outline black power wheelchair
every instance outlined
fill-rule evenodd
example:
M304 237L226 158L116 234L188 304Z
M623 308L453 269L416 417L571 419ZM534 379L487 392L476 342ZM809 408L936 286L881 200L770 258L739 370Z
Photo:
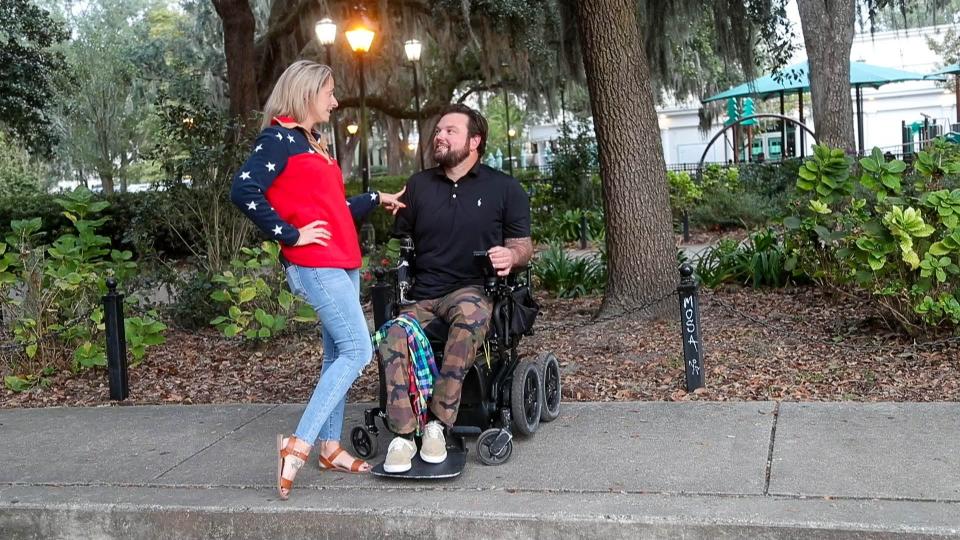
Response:
M534 434L541 422L549 422L559 417L561 400L561 382L559 362L552 352L539 353L535 358L519 358L518 345L522 335L532 335L532 326L538 309L532 298L529 268L514 272L506 278L497 277L485 252L474 253L474 261L483 267L485 278L484 291L493 301L490 328L473 365L465 376L456 425L450 429L447 438L448 455L460 455L459 464L448 465L454 476L462 470L466 457L465 437L477 437L476 449L479 461L487 465L500 465L512 456L514 431L527 436ZM413 242L408 238L402 238L397 267L378 274L372 293L375 326L379 328L388 320L398 315L402 306L411 303L406 297L412 285ZM378 357L379 385L379 406L364 411L364 424L352 428L350 437L355 454L364 459L377 455L379 430L375 420L379 418L388 434L392 436L386 417L387 392L383 366ZM438 317L424 328L433 350L438 366L442 365L444 347L450 326ZM419 477L444 477L425 474Z

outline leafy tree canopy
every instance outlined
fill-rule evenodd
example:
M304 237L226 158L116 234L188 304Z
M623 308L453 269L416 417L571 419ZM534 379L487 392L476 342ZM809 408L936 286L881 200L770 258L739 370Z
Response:
M62 55L52 50L52 46L67 39L68 34L63 24L53 19L48 12L35 6L28 0L0 0L0 122L11 132L21 139L30 151L43 155L48 155L54 142L52 131L47 128L49 118L48 109L54 94L54 80L65 68L65 63Z

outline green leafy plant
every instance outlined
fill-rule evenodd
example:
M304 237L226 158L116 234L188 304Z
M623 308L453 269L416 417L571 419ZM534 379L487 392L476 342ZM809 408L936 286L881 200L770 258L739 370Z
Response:
M863 158L859 160L862 171L860 182L863 186L874 192L880 201L890 194L897 195L902 194L901 175L906 169L906 164L898 159L887 162L879 148L874 148L870 156Z
M12 221L10 230L0 252L0 301L9 315L11 340L23 348L1 365L9 388L32 386L52 370L69 367L76 370L106 365L102 296L106 293L105 278L113 275L121 286L137 274L137 267L130 251L112 249L110 239L98 233L109 219L99 215L110 205L82 187L55 200L72 227L48 244L43 244L42 223L39 218ZM164 328L153 326L154 337L137 349L142 358L146 347L155 343ZM137 330L130 330L128 337L138 339ZM18 294L10 294L15 287Z
M701 186L696 184L689 173L685 171L667 171L667 176L669 187L669 193L671 209L675 214L680 215L687 212L697 204L702 198L704 194L704 190Z
M603 241L605 237L605 227L603 214L601 211L574 209L553 214L541 230L537 231L536 238L540 241L566 243L579 241L584 216L586 218L588 239L595 241Z
M156 311L151 311L141 316L125 317L124 322L125 337L127 342L127 349L134 361L131 365L138 365L145 357L147 347L165 343L165 337L162 333L168 328L159 320Z
M788 268L819 283L852 293L863 292L880 306L890 321L913 333L920 332L922 325L958 324L958 266L955 259L960 250L960 188L949 189L960 171L960 153L937 143L929 151L918 154L913 173L901 160L886 161L878 149L859 161L860 171L853 177L844 172L848 160L840 150L818 147L813 158L804 163L796 183L800 198L795 207L797 214L784 220L787 233Z
M606 284L606 266L602 254L600 258L592 256L576 257L567 254L561 245L554 243L546 250L538 255L533 264L533 273L538 282L538 286L562 298L572 298L601 292Z
M786 267L787 256L774 229L766 229L753 234L741 243L730 239L724 239L703 254L697 264L697 274L703 284L708 287L715 287L723 283L737 283L754 287L769 286L780 287L787 284L791 277Z
M229 338L239 336L248 340L266 340L276 336L287 328L289 321L306 322L316 322L316 316L314 310L285 288L286 281L285 274L279 261L279 245L275 242L264 242L258 247L245 247L241 249L242 258L235 259L230 263L231 269L214 276L212 282L219 288L211 293L211 298L226 311L209 322Z
M828 204L836 202L852 193L853 184L850 178L849 170L852 160L844 154L843 150L830 148L818 144L814 149L814 156L805 162L798 172L797 188L802 191L815 193L821 201Z

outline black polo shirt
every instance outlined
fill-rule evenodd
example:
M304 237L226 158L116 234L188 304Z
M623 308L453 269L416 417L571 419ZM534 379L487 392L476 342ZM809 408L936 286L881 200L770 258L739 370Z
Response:
M483 285L482 269L474 264L473 251L485 251L495 246L503 246L506 238L524 238L530 236L530 209L528 196L517 180L478 162L468 173L456 182L451 181L440 167L425 170L415 174L408 180L402 201L408 206L398 212L394 227L394 235L412 235L416 255L414 266L415 283L410 295L414 299L435 299L466 285Z

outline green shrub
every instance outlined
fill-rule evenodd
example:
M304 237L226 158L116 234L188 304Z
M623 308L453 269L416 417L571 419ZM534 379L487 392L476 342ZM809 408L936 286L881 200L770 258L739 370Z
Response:
M603 214L600 210L585 210L575 209L551 214L545 224L533 227L532 234L534 240L538 242L557 243L579 242L583 216L587 217L587 232L589 240L600 242L605 241L605 226Z
M49 177L44 166L33 160L28 152L20 146L18 141L8 135L4 130L0 128L0 196L7 197L30 195L42 193L50 182L45 179Z
M772 221L777 212L768 200L757 194L748 192L737 192L722 188L718 188L707 195L695 206L689 212L690 221L694 226L702 228L742 228L751 229L763 226Z
M939 143L917 155L914 173L906 177L907 164L897 160L887 162L878 148L859 161L855 170L854 161L841 150L817 146L814 155L802 165L796 185L802 198L795 207L797 214L783 220L788 229L789 269L835 287L864 292L881 307L889 318L911 332L919 331L921 325L960 325L957 257L960 253L960 189L956 189L960 175L960 158L951 144Z
M230 262L231 269L214 276L212 282L216 288L210 296L221 308L221 314L209 322L229 338L239 336L249 340L265 340L273 338L286 329L289 321L306 322L316 322L316 315L312 308L301 299L290 292L286 286L286 274L279 260L280 248L276 242L264 242L258 247L241 249L242 257Z
M703 197L704 193L702 186L695 183L689 172L683 171L667 171L667 178L669 186L669 191L670 205L675 219L683 215L700 202Z
M768 286L779 287L786 285L790 280L791 274L786 268L786 254L773 228L753 233L747 240L741 243L731 239L723 239L704 253L697 262L696 274L705 286L712 288L724 283L737 283L754 287Z
M209 326L211 320L215 318L220 312L219 306L212 300L211 295L215 289L212 280L212 276L199 272L193 272L174 282L175 294L174 300L166 308L166 314L177 327L188 330L195 330Z
M235 117L211 102L202 85L190 85L176 79L171 85L160 92L156 104L156 129L151 134L154 144L149 157L163 168L165 195L160 220L183 244L203 273L216 274L229 267L229 262L240 256L240 249L256 239L256 227L228 198L234 174L248 156L257 132L255 123L241 124Z
M109 219L98 229L99 233L108 238L112 249L133 251L136 260L154 254L166 259L182 258L189 255L188 244L198 241L192 236L181 238L169 224L170 208L174 203L169 192L140 192L136 193L117 193L108 197L98 194L92 194L93 200L109 202L109 206L98 214ZM72 230L72 225L62 212L62 208L54 201L62 195L55 194L38 193L0 199L0 223L9 223L15 220L25 220L37 217L41 219L41 227L38 232L45 238L55 238ZM189 219L200 219L195 216Z
M539 254L533 262L533 273L540 288L548 291L562 298L572 298L601 292L605 288L607 275L604 257L587 256L583 257L573 257L567 254L561 245L553 244L549 249Z
M748 163L735 166L722 166L718 164L709 164L704 167L699 186L691 174L668 172L671 190L671 207L676 220L681 219L686 209L691 223L700 228L720 228L741 227L751 229L777 222L789 213L790 195L800 160L787 160L781 163Z
M111 249L110 239L100 234L100 228L110 220L100 215L111 203L96 199L86 188L79 188L56 200L72 227L48 244L40 233L42 218L11 221L11 230L0 250L0 300L10 316L12 339L23 348L2 366L8 387L21 389L32 384L41 384L43 375L68 365L74 370L106 365L103 311L100 298L106 293L105 277L115 276L121 286L137 275L138 268L131 252ZM128 308L133 321L126 324L128 348L136 362L141 359L147 346L162 343L164 326L153 313L138 313Z

